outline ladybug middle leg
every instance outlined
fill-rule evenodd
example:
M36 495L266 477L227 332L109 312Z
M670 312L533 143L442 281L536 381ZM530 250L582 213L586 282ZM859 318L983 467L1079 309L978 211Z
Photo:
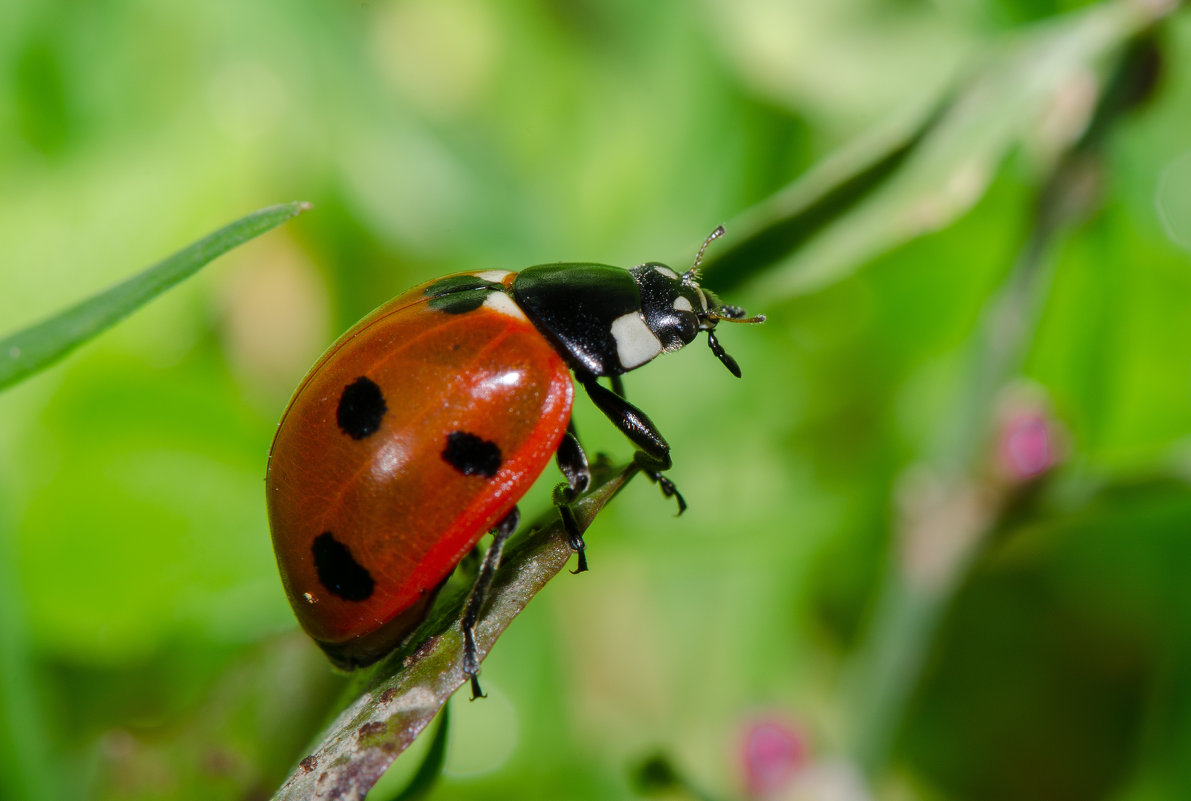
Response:
M571 572L577 574L588 570L585 552L585 544L571 505L590 486L591 476L590 467L585 453L577 437L573 421L571 421L556 451L557 464L566 481L555 488L553 495L553 502L558 509L568 536L569 545L577 554L577 568Z
M484 697L477 678L479 667L479 660L475 636L475 627L482 607L489 593L507 541L517 528L520 515L516 506L500 522L492 532L493 540L485 555L475 582L467 599L461 621L461 626L463 637L463 672L471 682L472 700L478 697Z
M661 473L672 466L670 447L647 415L620 395L600 385L593 375L578 378L592 401L639 449L634 456L634 461L644 474L657 484L665 496L675 498L678 505L678 514L682 513L688 506L672 481Z

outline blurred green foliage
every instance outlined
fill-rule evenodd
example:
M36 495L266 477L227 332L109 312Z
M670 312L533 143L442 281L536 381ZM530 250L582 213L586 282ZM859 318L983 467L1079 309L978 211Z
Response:
M1105 46L1047 96L1011 149L938 186L939 206L888 203L815 254L863 254L825 283L799 287L779 260L748 282L728 274L734 230L747 240L750 210L846 144L924 109L1004 52L1077 24L1076 3L763 0L655 3L449 0L167 4L20 2L0 6L0 336L24 327L113 284L246 210L301 197L316 210L236 251L50 370L0 394L0 798L265 798L304 754L346 684L297 631L271 561L261 483L271 433L293 387L334 334L410 284L447 272L565 260L685 263L715 223L729 222L721 266L709 259L708 284L770 322L720 335L745 372L736 382L700 346L664 358L626 381L675 448L673 477L693 507L679 520L646 481L635 482L601 516L588 536L592 572L552 582L503 637L483 666L488 702L456 705L440 798L632 797L634 768L655 753L718 798L745 793L740 742L757 716L787 720L808 738L810 757L794 779L811 795L833 782L896 798L1184 799L1191 780L1191 495L1186 484L1191 413L1191 185L1185 124L1191 107L1191 24L1177 12L1156 35L1161 74L1147 102L1116 113L1074 171L1060 171L1121 51ZM914 628L898 628L899 583L923 566L905 556L922 519L955 523L926 544L926 564L973 529L976 544ZM1028 290L1038 309L1007 371L1028 383L970 392L1006 330L988 326L990 312L1027 261L1038 268ZM1023 405L1047 427L1053 471L1015 484L995 467L1003 424ZM584 404L575 418L589 448L627 456L625 440ZM1040 203L1057 180L1073 204L1039 243ZM883 635L913 651L907 673L884 673ZM944 460L958 420L977 448L966 463ZM1012 92L985 108L991 120L1011 117ZM544 509L553 477L547 475L525 506ZM874 244L913 210L920 226ZM892 702L884 681L906 683ZM395 770L414 773L413 752Z

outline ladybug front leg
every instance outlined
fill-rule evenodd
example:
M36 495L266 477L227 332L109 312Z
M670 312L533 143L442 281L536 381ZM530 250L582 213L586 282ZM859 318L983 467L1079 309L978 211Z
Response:
M466 602L461 622L463 638L463 671L470 681L472 692L472 700L478 697L484 697L477 678L479 667L479 660L475 636L475 627L481 610L491 588L496 570L499 565L505 544L519 524L519 511L515 506L492 531L493 539L485 555L475 582Z
M611 389L614 393L622 398L627 398L627 395L625 391L622 376L618 374L614 374L610 376Z
M641 470L660 487L665 496L676 498L679 515L687 508L685 501L672 481L661 473L672 466L670 447L652 422L642 411L614 392L600 385L593 376L579 378L593 403L640 449L634 454L634 461Z
M589 486L591 478L590 467L585 453L578 440L572 420L556 452L556 462L566 481L555 488L553 495L554 504L558 509L568 536L569 545L578 555L576 568L572 573L580 573L588 570L585 552L585 544L571 505Z

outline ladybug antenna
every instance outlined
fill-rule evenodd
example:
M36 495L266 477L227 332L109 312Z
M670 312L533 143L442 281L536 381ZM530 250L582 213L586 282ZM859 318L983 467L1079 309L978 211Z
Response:
M701 278L699 267L701 263L705 252L711 242L725 234L725 229L723 225L720 225L709 234L699 249L693 263L693 265L683 276L683 283L697 285Z
M707 237L701 246L695 258L692 269L696 269L700 266L704 253L711 242L725 234L725 229L723 225L718 225Z
M707 328L712 328L717 322L725 322L751 324L757 324L765 321L766 317L762 314L751 316L741 307L722 303L716 294L708 290L700 288L703 295L708 301L709 308L704 317L712 324Z
M722 322L755 324L764 322L767 317L763 314L751 316L747 316L747 312L739 306L721 305L718 310L711 315L718 322Z

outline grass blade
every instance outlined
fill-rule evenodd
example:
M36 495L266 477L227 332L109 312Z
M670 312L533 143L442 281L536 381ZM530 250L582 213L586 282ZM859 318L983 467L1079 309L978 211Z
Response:
M309 209L310 205L304 202L293 202L258 210L212 233L138 274L43 321L0 340L0 390L10 386L49 366L82 344L98 335L138 308L191 275L222 254Z

